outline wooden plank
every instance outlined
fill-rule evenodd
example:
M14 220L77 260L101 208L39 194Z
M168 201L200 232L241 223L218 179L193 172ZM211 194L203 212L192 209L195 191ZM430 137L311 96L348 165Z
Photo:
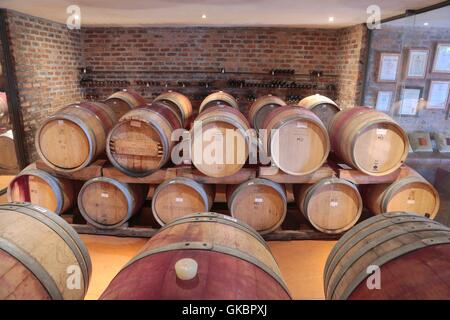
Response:
M278 230L268 234L262 236L267 241L282 241L303 240L335 240L339 239L342 235L326 234L321 232L314 229L307 229L303 230Z
M157 170L157 171L149 175L142 177L134 177L128 176L111 165L107 165L103 167L102 173L104 177L108 177L119 181L125 183L148 184L157 184L161 183L166 180L172 178L176 176L176 168L170 168Z
M337 168L337 175L339 178L348 180L356 184L376 184L391 183L399 179L409 176L418 174L415 171L407 166L403 166L391 174L380 176L371 176L361 172L355 169L349 169Z
M327 164L326 164L314 172L306 175L298 176L287 174L275 167L259 167L258 173L258 177L268 179L278 183L298 184L303 183L315 183L325 178L332 177L336 175L334 170Z
M57 171L47 166L42 160L39 160L27 167L28 168L34 168L42 170L47 172L55 176L69 179L74 180L86 181L96 177L100 177L102 174L102 168L105 164L107 160L98 160L89 166L74 172L68 173Z
M78 233L82 234L103 235L109 236L130 237L149 238L153 236L158 230L153 228L135 227L122 227L115 229L98 229L88 224L73 224L71 225Z
M256 177L256 169L252 168L243 168L239 171L231 176L216 178L207 176L202 173L196 169L192 167L178 167L176 171L176 175L182 177L190 178L200 183L211 184L239 184L254 178Z

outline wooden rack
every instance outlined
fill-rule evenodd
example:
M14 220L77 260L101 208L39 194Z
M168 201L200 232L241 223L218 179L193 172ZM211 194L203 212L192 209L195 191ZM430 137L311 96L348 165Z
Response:
M356 170L334 162L330 161L313 173L303 176L293 176L285 173L273 167L245 167L235 174L224 178L215 178L206 176L191 166L181 166L161 169L145 177L131 177L124 174L112 166L105 160L98 160L90 166L73 173L63 173L57 172L45 165L41 160L29 166L46 171L54 175L80 181L86 181L92 178L103 176L113 178L125 183L147 184L151 185L146 202L140 213L136 215L126 224L119 228L113 229L99 229L87 224L76 209L69 213L62 216L70 223L78 233L130 237L141 237L148 238L153 236L160 227L153 217L151 210L151 199L155 186L170 178L178 176L190 178L202 183L216 184L216 197L211 211L225 214L229 214L226 203L225 190L225 184L239 184L256 177L268 179L280 183L286 184L288 199L288 210L286 218L280 229L263 236L267 240L321 240L338 239L342 235L326 234L316 230L305 219L294 202L292 191L292 184L309 183L315 183L326 177L337 177L349 180L357 184L368 184L389 183L403 177L418 174L412 169L404 165L392 174L380 177L369 176ZM360 221L370 217L370 212L363 211Z

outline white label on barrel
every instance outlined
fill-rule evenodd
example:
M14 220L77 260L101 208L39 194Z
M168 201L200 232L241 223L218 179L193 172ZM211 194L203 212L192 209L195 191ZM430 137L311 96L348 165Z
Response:
M234 218L229 216L223 216L223 218L234 222L237 222L237 219Z
M331 200L330 203L330 207L333 207L334 208L338 206L338 201L336 200Z
M183 198L180 197L176 197L175 201L178 202L183 202Z
M46 213L48 211L45 209L37 206L33 206L33 208L42 213Z
M387 129L379 128L377 129L376 130L376 134L378 135L382 135L382 136L386 135L387 131Z
M109 198L109 194L105 193L101 193L101 197L105 198Z
M296 124L296 128L307 128L307 124L303 122L297 122Z
M256 203L263 203L263 199L261 198L255 198L254 201Z
M130 125L134 127L141 127L141 122L139 121L130 121Z
M415 200L413 199L408 199L407 202L407 204L415 204Z
M57 123L59 125L63 125L64 124L64 120L58 120Z

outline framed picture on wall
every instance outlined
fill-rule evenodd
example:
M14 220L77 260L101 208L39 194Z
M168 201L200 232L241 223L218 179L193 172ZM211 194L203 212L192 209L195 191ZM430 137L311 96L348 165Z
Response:
M385 112L389 112L391 108L392 103L393 91L378 91L375 109L379 111Z
M396 82L397 78L398 69L400 60L400 53L381 53L378 74L378 82Z
M415 49L413 48L409 50L406 77L409 78L424 79L426 74L428 65L429 51L428 49Z
M450 88L450 81L431 81L428 97L427 108L432 109L441 109L446 110L449 100Z
M401 89L400 100L398 115L414 116L417 115L419 107L419 103L421 99L423 89L420 87L405 87Z
M433 67L432 71L436 73L450 73L450 43L441 43L437 45L434 60Z

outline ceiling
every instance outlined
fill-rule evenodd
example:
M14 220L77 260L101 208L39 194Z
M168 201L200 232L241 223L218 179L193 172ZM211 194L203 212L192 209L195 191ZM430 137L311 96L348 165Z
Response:
M81 25L96 25L111 26L115 25L128 26L154 25L237 26L294 26L336 28L366 22L368 15L366 11L368 6L376 3L381 9L382 19L404 13L405 9L418 9L441 2L440 0L368 0L43 0L39 1L19 0L0 0L0 6L47 19L64 23L68 17L66 10L69 5L77 4L81 9ZM329 17L334 17L334 22L329 22ZM201 17L206 14L206 18Z

